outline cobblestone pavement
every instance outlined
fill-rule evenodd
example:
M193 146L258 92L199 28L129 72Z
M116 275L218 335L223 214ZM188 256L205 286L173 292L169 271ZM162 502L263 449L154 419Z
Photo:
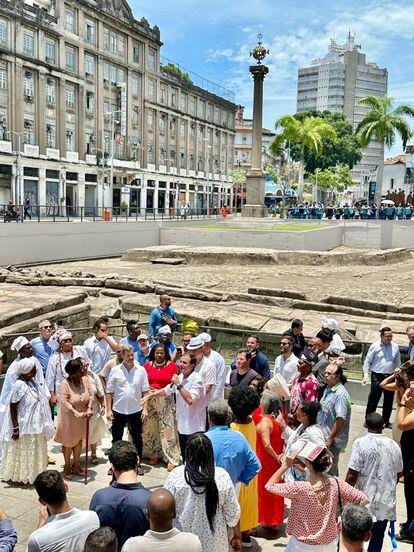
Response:
M245 291L251 286L294 289L306 293L308 299L317 301L328 294L345 295L360 299L366 299L397 303L411 303L414 290L414 258L400 263L380 266L307 266L303 265L267 266L233 266L229 265L213 266L172 266L122 261L118 258L89 261L79 261L60 264L46 265L39 267L55 273L69 272L75 270L91 272L97 275L105 275L115 272L121 276L133 276L141 280L152 280L156 279L189 287L199 287L232 291Z
M26 548L26 541L31 532L37 527L38 519L38 503L36 493L32 487L23 487L0 482L0 505L5 508L11 518L19 536L19 542L16 548L16 552L23 552ZM93 466L89 473L89 481L86 487L82 479L74 477L73 481L68 483L69 489L68 497L71 505L83 509L87 509L92 495L96 490L108 485L109 481L107 474L108 464L102 450L110 446L109 438L104 440L103 447L98 451L102 462L97 466ZM259 537L253 539L252 551L262 551L267 552L284 549L287 541L283 526L277 535L266 534L259 528ZM144 464L145 474L142 478L143 483L147 488L153 489L162 485L168 473L162 463L154 468ZM350 438L350 443L363 434L362 422L364 409L355 405L353 408ZM400 523L405 520L405 507L402 484L398 484L397 519ZM63 459L58 446L54 445L51 450L51 455L57 459L56 469L61 470L63 466ZM346 472L346 463L349 457L350 448L341 456L340 471L342 477ZM400 543L397 548L402 552L408 552L412 549L411 545ZM383 549L392 549L387 537ZM289 512L286 507L285 514Z

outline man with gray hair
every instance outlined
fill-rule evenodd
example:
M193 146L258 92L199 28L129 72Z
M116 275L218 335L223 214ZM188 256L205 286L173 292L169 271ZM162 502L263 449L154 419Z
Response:
M150 389L146 370L141 365L137 366L134 361L134 348L130 345L122 345L121 350L122 363L111 370L107 382L106 396L107 414L106 414L108 421L112 421L112 444L118 441L122 440L125 427L128 423L130 431L140 462L142 458L143 441L142 440L142 421L147 415L147 406L141 406L141 399ZM142 468L138 467L137 472L140 475L144 475Z
M33 356L38 359L41 365L43 370L43 374L45 375L49 360L53 352L52 348L49 346L48 342L52 334L52 323L48 320L42 320L39 324L39 336L31 340L31 344L33 349Z
M341 527L339 552L363 552L364 548L364 543L370 540L371 536L372 521L372 517L363 505L352 503L344 506L341 516Z
M215 462L216 465L225 469L229 474L234 485L241 483L248 485L261 469L261 465L255 453L246 439L241 433L230 428L228 425L231 420L232 413L226 401L222 399L213 399L208 407L208 419L210 427L206 434L212 443Z
M408 360L414 360L414 324L410 324L407 328L406 330L406 334L408 338L409 341L407 353L408 357Z

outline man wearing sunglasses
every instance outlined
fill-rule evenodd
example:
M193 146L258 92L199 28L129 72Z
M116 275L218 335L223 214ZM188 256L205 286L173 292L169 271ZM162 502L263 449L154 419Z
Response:
M31 340L31 344L33 349L33 356L38 359L42 367L44 375L45 375L49 360L53 352L51 348L48 343L52 333L52 326L50 320L44 320L39 323L39 336Z

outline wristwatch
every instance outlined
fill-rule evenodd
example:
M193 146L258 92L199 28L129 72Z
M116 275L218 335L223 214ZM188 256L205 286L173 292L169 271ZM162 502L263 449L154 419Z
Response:
M180 383L177 387L178 390L182 389L183 387L182 383L181 385Z

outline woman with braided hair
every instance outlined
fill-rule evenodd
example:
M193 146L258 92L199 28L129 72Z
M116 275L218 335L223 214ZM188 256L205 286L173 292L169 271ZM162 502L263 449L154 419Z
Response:
M229 549L227 526L236 528L240 515L240 509L232 482L227 472L222 468L215 466L211 440L202 433L196 433L188 437L186 448L186 454L185 465L175 468L170 474L165 482L164 487L174 495L176 503L177 514L175 520L175 526L181 531L190 532L198 536L201 542L203 552L222 552ZM240 540L237 534L230 543L234 549L240 549Z

